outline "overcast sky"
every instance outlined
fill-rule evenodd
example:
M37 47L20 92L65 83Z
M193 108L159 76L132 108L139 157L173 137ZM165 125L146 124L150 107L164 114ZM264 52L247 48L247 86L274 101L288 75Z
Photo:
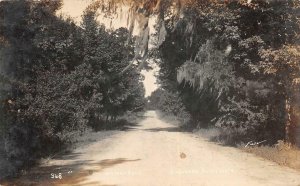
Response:
M94 0L63 0L63 4L64 2L62 9L58 12L70 16L76 20L77 24L79 24L81 20L81 16L86 7ZM146 97L150 95L156 88L157 90L157 85L155 84L156 80L155 76L154 76L157 71L157 67L156 67L152 70L147 72L143 70L142 73L145 77L144 84L146 91ZM123 20L119 18L118 19L112 20L112 25L111 25L113 28L124 27L126 26L126 20L127 19ZM106 26L110 25L111 20L104 20L103 17L100 21L99 19L100 22L105 24ZM125 11L124 14L126 13Z

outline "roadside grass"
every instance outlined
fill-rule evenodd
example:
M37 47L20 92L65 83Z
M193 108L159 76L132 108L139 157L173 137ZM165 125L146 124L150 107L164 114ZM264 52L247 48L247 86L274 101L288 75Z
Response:
M200 136L210 141L214 141L212 140L215 139L219 136L221 135L221 131L217 128L210 128L206 129L198 129L194 130L194 132L195 134Z
M125 130L131 127L131 126L135 126L144 116L144 111L139 111L141 112L127 112L123 115L119 117L115 120L110 120L106 121L102 119L97 120L90 125L91 128L95 131L117 130Z
M210 141L213 141L218 143L224 145L234 146L243 151L254 154L265 159L272 161L280 165L289 167L294 169L300 171L300 149L297 147L279 140L277 144L271 146L265 145L256 145L250 146L245 143L236 144L238 136L231 134L236 132L227 133L220 129L216 128L209 128L207 129L198 129L194 131L195 134L200 136Z
M164 113L158 110L156 110L156 113L160 119L168 123L172 123L174 125L178 126L182 126L181 121L180 123L180 118L177 117L171 114Z
M190 120L186 117L179 117L172 114L165 113L161 111L157 110L156 111L156 112L159 118L165 122L169 123L177 127L178 127L184 131L189 131L190 133L193 129L189 127L188 123L189 121Z
M129 126L135 125L137 123L142 119L144 112L138 112L136 113L126 113L115 122L102 124L101 129L100 127L96 129L91 127L87 127L84 131L78 131L65 133L64 136L67 140L65 144L61 149L60 151L53 154L51 154L46 157L40 159L39 164L44 164L48 162L52 159L58 156L72 152L74 150L79 147L86 146L94 142L102 140L107 138L118 133L119 131L124 130Z
M269 160L277 163L280 165L289 167L297 170L300 171L300 149L297 147L291 145L280 140L276 145L270 146L259 146L245 147L244 145L240 145L238 148L246 152L255 154L256 155Z
M41 158L38 162L38 164L44 164L44 165L51 161L51 160L66 154L72 153L71 152L80 147L87 146L97 141L100 141L107 138L112 136L118 133L118 130L97 131L92 130L94 129L88 128L83 132L79 132L75 133L68 139L68 143L58 152L53 154L49 154L48 156Z

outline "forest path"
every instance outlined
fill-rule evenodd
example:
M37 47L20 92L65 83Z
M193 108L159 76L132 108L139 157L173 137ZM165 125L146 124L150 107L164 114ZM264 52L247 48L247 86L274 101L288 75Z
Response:
M145 118L137 125L130 128L126 132L121 132L106 139L92 143L88 146L82 147L77 149L71 154L64 156L64 158L53 160L43 168L48 169L56 170L55 174L62 173L62 179L54 179L38 185L116 185L141 186L171 186L180 185L185 186L218 185L239 186L244 185L254 186L265 185L300 186L300 173L293 170L262 159L234 148L221 146L210 142L200 137L190 133L180 132L177 127L170 124L159 119L155 111L149 111L145 113Z

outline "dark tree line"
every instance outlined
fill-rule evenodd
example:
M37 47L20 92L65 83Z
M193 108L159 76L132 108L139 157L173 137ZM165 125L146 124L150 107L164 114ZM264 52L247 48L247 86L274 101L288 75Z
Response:
M67 134L73 131L83 131L88 126L96 127L103 124L111 123L126 112L141 109L145 103L144 96L144 89L139 72L134 64L124 71L134 56L134 38L128 35L128 29L122 28L115 30L108 30L97 22L96 12L88 8L84 13L81 25L77 26L72 19L56 16L56 11L62 6L62 2L45 0L39 1L31 1L19 0L17 1L0 1L0 54L1 58L0 65L0 117L0 132L5 141L6 155L18 168L30 163L40 157L59 149L68 138Z
M203 127L216 126L228 131L232 131L232 135L239 134L239 140L266 140L271 144L280 139L284 139L288 142L295 143L295 129L297 125L299 114L299 53L299 27L299 1L289 0L273 1L254 0L250 3L245 1L225 1L205 2L191 1L185 6L180 8L180 17L176 14L163 14L163 25L157 33L161 33L162 28L166 30L165 38L159 48L160 81L164 90L168 91L174 94L178 92L185 108L191 115L191 125Z
M156 29L156 42L157 50L150 49L146 46L142 46L149 57L155 58L160 67L159 79L163 90L180 97L185 108L191 116L191 125L203 127L216 126L232 133L240 135L239 140L259 140L266 139L270 144L274 143L279 139L285 139L286 142L295 144L296 138L296 129L299 118L299 70L299 1L295 0L225 0L99 0L94 3L109 15L118 13L118 8L124 4L130 7L128 18L130 34L137 21L142 31L139 36L146 39L149 35L149 18L153 15L157 16Z

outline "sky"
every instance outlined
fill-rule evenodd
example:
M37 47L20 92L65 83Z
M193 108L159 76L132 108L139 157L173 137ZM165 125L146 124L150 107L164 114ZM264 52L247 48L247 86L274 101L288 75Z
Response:
M79 24L81 20L81 16L83 12L88 5L94 1L92 0L63 0L63 6L59 12L57 13L62 13L62 14L70 16ZM145 89L145 97L150 96L153 91L157 89L158 85L156 83L156 79L155 75L158 71L158 67L154 65L153 66L153 70L145 71L144 69L141 73L145 76L145 80L143 81ZM102 16L99 21L109 27L112 22L111 27L115 29L121 27L126 27L126 21L124 18L123 20L119 18L112 20L104 19ZM138 32L136 29L133 33ZM150 20L150 22L154 23L155 22ZM126 14L126 12L123 13ZM127 16L122 16L125 17Z

